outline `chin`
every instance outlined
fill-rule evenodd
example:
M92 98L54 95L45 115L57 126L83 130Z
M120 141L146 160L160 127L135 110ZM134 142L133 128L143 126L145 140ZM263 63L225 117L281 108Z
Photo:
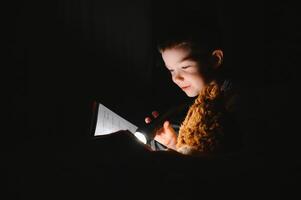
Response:
M189 97L194 97L198 96L198 93L187 93L185 94Z

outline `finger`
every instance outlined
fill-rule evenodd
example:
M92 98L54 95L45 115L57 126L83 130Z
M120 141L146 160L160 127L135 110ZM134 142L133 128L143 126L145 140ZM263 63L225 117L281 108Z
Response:
M171 123L169 121L165 121L163 125L165 133L166 132L168 132L174 134L176 133L172 126L171 127Z
M164 129L169 129L170 127L170 122L169 121L165 121L163 125Z
M161 134L159 134L155 135L154 139L162 143L162 141L164 140L164 136L161 131Z
M161 136L159 135L155 135L154 140L157 140L158 142L158 138L160 141Z
M162 126L160 129L156 130L155 135L157 136L158 135L162 135L163 132L164 134L164 130Z
M154 140L155 140L161 143L162 145L164 143L161 136L160 135L156 135L154 138Z
M150 117L146 117L145 119L145 123L149 124L151 122L151 118Z
M158 111L153 111L152 114L154 118L157 118L159 115Z

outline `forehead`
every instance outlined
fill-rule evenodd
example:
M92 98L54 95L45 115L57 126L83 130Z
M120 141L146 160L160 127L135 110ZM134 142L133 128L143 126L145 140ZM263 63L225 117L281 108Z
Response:
M172 65L181 63L185 61L194 61L190 59L191 50L189 48L181 47L177 48L172 48L166 49L166 50L162 52L162 57L164 61L167 65Z

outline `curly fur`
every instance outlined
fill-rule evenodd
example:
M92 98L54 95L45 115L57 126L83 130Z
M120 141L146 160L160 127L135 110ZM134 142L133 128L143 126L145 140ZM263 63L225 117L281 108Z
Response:
M196 151L205 153L210 152L215 152L220 151L223 145L223 141L224 133L222 124L223 118L224 109L223 96L219 86L216 82L212 82L203 89L197 98L194 103L189 109L185 119L181 125L178 138L176 147L178 151L184 154L191 154Z

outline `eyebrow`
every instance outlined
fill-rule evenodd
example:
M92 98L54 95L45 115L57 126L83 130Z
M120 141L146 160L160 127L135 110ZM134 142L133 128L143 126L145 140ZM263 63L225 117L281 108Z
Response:
M181 62L192 59L192 57L193 56L189 55L185 57L180 60L179 62Z
M184 61L191 60L192 60L193 57L190 55L187 56L181 59L178 63L180 63ZM166 65L165 65L168 69L170 67Z

